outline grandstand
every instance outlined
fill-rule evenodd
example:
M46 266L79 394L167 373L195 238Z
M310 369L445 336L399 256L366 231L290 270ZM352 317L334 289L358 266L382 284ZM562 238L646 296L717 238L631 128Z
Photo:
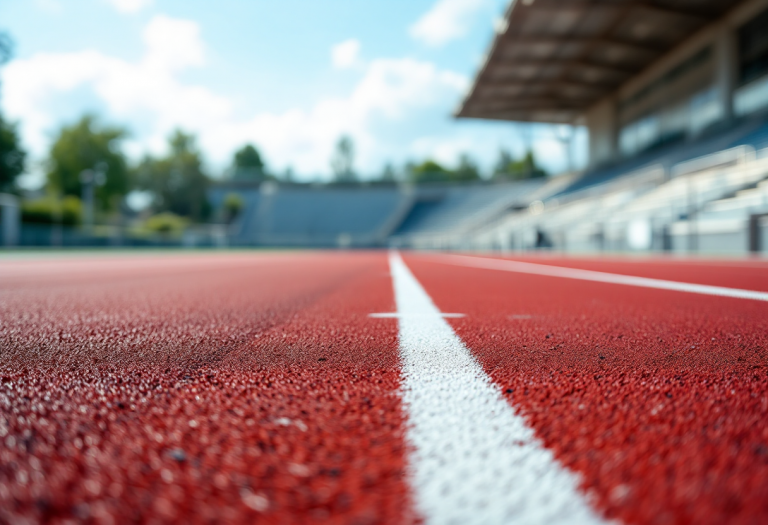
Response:
M211 201L215 207L219 207L228 193L237 192L244 201L244 208L231 228L231 244L241 246L259 246L360 247L381 245L395 226L390 224L402 212L401 208L406 204L403 194L395 186L370 188L347 186L280 185L272 181L255 185L223 184L216 187L211 193Z
M362 247L407 246L418 245L426 238L469 230L477 224L483 224L511 210L527 208L532 194L547 184L541 180L535 181L501 183L402 185L319 185L279 184L273 181L250 185L236 182L220 183L209 193L214 208L220 208L228 194L237 193L243 199L244 207L236 221L231 225L230 244L238 246L265 246Z
M672 0L654 1L592 2L537 0L512 2L486 60L456 116L472 118L585 125L589 133L589 160L587 170L555 191L541 190L546 196L525 210L517 210L471 229L433 240L432 247L517 250L546 248L567 251L664 251L744 254L768 248L765 216L768 212L768 20L768 0L683 2Z
M475 248L523 249L550 248L565 251L657 251L724 253L739 254L757 250L754 238L761 239L766 233L752 231L761 224L751 217L768 212L768 195L765 191L768 174L768 155L757 156L754 150L746 145L674 165L670 171L661 165L652 165L642 170L617 177L612 181L570 193L562 192L522 213L511 214L470 233ZM442 241L450 246L458 246L467 239L454 239Z

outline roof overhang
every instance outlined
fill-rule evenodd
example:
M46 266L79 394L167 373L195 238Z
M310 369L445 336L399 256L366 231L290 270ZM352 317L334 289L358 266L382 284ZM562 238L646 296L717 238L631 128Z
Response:
M486 60L456 115L461 118L471 118L558 123L573 123L590 107L615 91L623 84L704 26L715 21L736 4L731 0L518 0L512 2L498 31Z

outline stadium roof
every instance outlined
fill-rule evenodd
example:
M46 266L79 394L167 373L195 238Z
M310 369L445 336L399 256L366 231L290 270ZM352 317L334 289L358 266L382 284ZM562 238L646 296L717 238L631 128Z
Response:
M504 27L496 36L487 59L456 116L468 118L565 123L572 123L586 110L702 27L720 17L735 4L732 0L518 0L512 2L507 12Z

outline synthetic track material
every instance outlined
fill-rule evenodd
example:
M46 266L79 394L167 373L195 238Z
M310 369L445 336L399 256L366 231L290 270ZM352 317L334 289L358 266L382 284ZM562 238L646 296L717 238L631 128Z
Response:
M558 464L551 452L540 444L526 423L503 398L498 387L490 381L470 352L443 318L440 312L397 253L390 255L390 264L399 317L400 347L403 363L403 388L404 404L408 418L408 441L413 447L409 460L415 499L419 511L429 524L498 525L517 523L549 525L576 523L587 525L602 523L576 488L578 479Z
M448 320L490 375L562 464L582 475L584 490L593 495L609 517L632 523L764 523L768 517L768 377L766 370L766 342L768 330L768 304L763 302L464 267L435 263L432 256L408 255L404 259L441 310L464 313L466 317Z
M56 261L31 264L26 271L2 280L0 344L0 523L62 519L115 523L157 521L163 522L324 523L395 523L412 521L404 474L399 368L395 323L366 317L370 311L391 311L393 302L386 258L379 255L300 255L134 258L129 262L107 258L89 258L59 272Z
M85 522L418 523L404 393L405 370L398 349L398 317L369 317L397 311L386 253L207 254L209 255L20 257L0 261L0 523L75 521ZM600 516L630 523L768 523L768 303L435 263L432 255L405 254L403 260L440 311L464 315L445 318L508 403L561 464L580 478L580 492ZM529 262L768 292L768 265L755 261L617 261L537 258Z

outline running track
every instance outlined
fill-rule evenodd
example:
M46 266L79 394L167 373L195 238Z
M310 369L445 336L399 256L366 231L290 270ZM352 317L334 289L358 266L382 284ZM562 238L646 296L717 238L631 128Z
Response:
M528 258L515 261L430 254L344 253L89 255L0 259L0 523L72 522L287 523L767 523L768 515L768 262ZM757 292L746 299L733 289Z

